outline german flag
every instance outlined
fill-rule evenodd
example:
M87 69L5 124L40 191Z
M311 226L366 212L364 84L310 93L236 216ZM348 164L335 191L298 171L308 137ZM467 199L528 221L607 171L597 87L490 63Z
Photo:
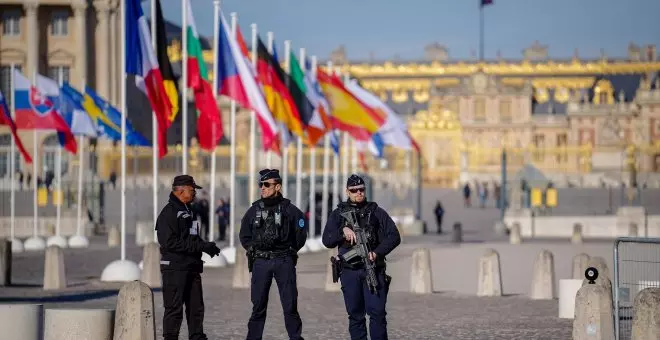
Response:
M161 73L166 94L171 104L171 115L167 119L167 129L171 126L179 111L178 92L177 81L174 75L173 69L167 54L167 48L168 44L166 34L164 17L163 17L160 0L156 0L156 51L159 68Z
M274 57L270 54L260 38L258 38L257 55L257 69L258 77L262 84L267 103L275 119L285 124L289 131L298 136L304 139L304 128L296 105L287 86L292 81L287 79L288 75L284 71Z

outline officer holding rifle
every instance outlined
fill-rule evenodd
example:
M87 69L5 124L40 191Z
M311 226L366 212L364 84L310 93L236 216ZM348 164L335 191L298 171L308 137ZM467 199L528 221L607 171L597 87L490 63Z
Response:
M400 244L400 236L395 224L386 211L373 202L368 202L365 194L366 186L364 180L359 176L352 174L347 181L346 191L348 200L339 204L329 217L322 236L323 244L328 248L339 247L337 257L331 258L333 266L333 278L335 282L340 279L349 321L349 332L352 340L367 339L365 316L368 312L370 318L369 331L372 340L387 340L386 303L391 277L386 274L385 257Z

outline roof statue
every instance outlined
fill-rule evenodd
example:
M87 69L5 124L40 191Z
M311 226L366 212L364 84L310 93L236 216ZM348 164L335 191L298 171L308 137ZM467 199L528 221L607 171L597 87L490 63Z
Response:
M341 45L330 53L330 60L336 65L345 64L347 61L346 50L344 45Z
M525 59L535 61L544 60L548 58L548 45L542 45L536 40L533 45L523 50L523 55Z
M449 53L447 47L437 42L425 46L424 51L424 59L427 61L437 61L441 62L449 60Z

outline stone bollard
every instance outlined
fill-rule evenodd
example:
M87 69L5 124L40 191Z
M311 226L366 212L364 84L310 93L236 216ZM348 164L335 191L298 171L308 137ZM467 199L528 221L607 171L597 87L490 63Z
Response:
M635 223L630 223L628 230L628 236L631 237L638 237L639 235L639 229L637 224Z
M154 241L154 225L150 222L142 222L136 222L136 232L135 237L136 245L140 246L144 246Z
M574 244L582 244L583 242L583 227L581 224L577 223L573 226L573 231L571 239L571 243Z
M576 295L575 302L575 317L573 323L573 340L615 340L613 309L611 294L605 287L595 284L587 284L579 289Z
M480 259L479 267L478 296L502 296L502 285L499 255L494 249L488 249Z
M457 222L455 223L454 223L452 231L452 243L462 243L462 227L461 223Z
M332 265L330 259L328 259L327 265L326 278L325 287L325 291L330 292L337 292L341 290L341 286L340 281L336 282L337 283L333 282L332 271ZM328 251L328 254L332 257L337 255L337 248L333 248Z
M518 223L514 223L511 228L509 235L510 244L521 244L522 238L521 240L521 235L520 224Z
M45 311L44 334L44 340L67 340L71 339L80 340L113 340L114 317L115 315L114 310L94 309L48 309Z
M116 247L120 245L120 232L118 227L116 226L111 226L108 231L108 247L112 248Z
M152 291L147 285L139 281L133 281L123 285L118 294L116 312L114 323L114 340L156 340L154 312L154 300Z
M414 251L412 258L412 264L410 280L410 292L418 294L430 294L433 292L432 279L431 265L430 250L426 248L422 248Z
M572 278L581 280L584 278L584 274L585 270L589 267L588 263L590 259L589 254L581 253L573 257L572 264Z
M161 288L162 286L160 267L160 249L158 243L149 243L144 246L143 252L143 265L140 280L152 288Z
M505 223L501 221L497 221L494 226L495 232L498 235L505 235L507 232L507 228Z
M11 283L12 253L12 241L5 239L0 239L0 287L5 286L9 286Z
M537 256L534 266L534 272L531 291L530 298L534 300L546 300L554 298L555 284L554 264L553 255L550 251L543 249Z
M604 258L598 256L591 258L588 262L587 267L592 267L597 269L599 274L595 282L596 285L600 285L608 289L608 291L612 292L612 285L609 273L608 267ZM584 278L582 286L588 285L588 280Z
M245 249L240 246L236 246L236 259L233 273L233 277L232 288L250 288L250 273L248 267L248 262Z
M43 340L43 305L15 304L0 304L0 328L3 339Z
M645 288L635 296L633 308L634 313L632 328L632 340L660 339L660 288L655 287L651 288Z
M43 290L57 290L66 288L67 283L66 280L64 257L63 250L59 247L54 245L47 248L45 254Z

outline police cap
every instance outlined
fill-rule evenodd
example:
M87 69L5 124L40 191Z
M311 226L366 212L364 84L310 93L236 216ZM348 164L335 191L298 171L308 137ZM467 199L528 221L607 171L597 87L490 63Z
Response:
M188 175L179 175L174 178L172 185L172 187L183 186L188 186L192 187L196 189L202 189L202 187L197 185L194 180L192 176Z
M276 180L277 183L281 182L281 177L278 169L264 169L259 172L260 178L260 182L263 182L272 179Z
M352 187L363 185L365 185L364 179L355 174L352 174L348 179L346 184L347 188Z

